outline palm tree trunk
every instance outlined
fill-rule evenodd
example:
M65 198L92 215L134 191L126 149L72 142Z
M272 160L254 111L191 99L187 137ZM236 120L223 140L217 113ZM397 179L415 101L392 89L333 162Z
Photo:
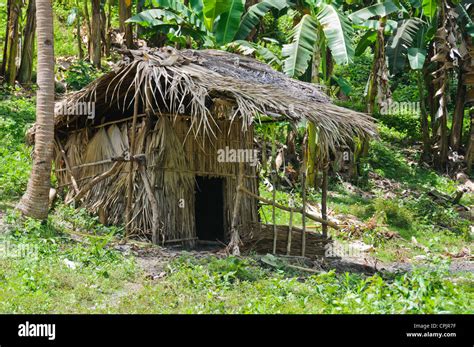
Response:
M124 22L130 18L132 13L132 9L131 0L119 0L119 18L120 32L124 32L124 36L125 42L128 48L132 48L133 44L133 34L131 25Z
M35 144L33 159L33 167L26 191L16 208L21 211L23 215L39 219L43 219L47 218L48 212L51 171L51 164L53 155L54 139L54 71L53 16L51 0L37 0L36 6L37 8L36 14L38 19L37 26L38 48L38 62L37 66L38 74L37 80L38 88L37 94Z
M87 46L88 44L87 50L90 55L91 48L92 32L92 26L90 16L89 14L88 3L89 0L84 0L84 15L86 22L87 32L88 36L87 39Z
M92 63L95 67L100 68L101 62L101 21L100 4L100 0L92 0L92 14L91 29L92 31L90 51L90 59Z
M18 81L22 84L27 84L31 83L32 70L33 64L34 46L34 42L36 26L36 4L35 0L30 0L28 5L27 14L26 12L27 20L26 25L24 30L23 41L23 48L21 58L21 62L18 74Z
M6 75L6 80L9 85L14 85L17 73L16 61L18 53L19 31L19 22L21 15L21 0L12 0L10 4L9 12L8 31L8 36L6 39L7 50L6 51L6 56L4 56Z
M112 11L113 0L107 0L107 9L105 25L105 46L104 53L106 57L110 57L111 41L112 37L111 33Z
M78 17L76 21L76 32L77 38L78 54L79 60L83 60L84 58L84 52L82 46L81 24L81 18L79 13L78 12L77 17Z
M0 75L5 76L7 59L6 60L8 49L9 25L8 24L10 20L10 9L12 1L13 0L8 0L7 3L7 18L5 28L5 33L4 38L5 36L5 41L3 51L3 56L2 63L0 69Z

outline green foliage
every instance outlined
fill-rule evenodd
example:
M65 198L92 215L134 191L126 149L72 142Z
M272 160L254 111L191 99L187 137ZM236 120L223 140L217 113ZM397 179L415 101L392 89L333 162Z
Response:
M0 313L53 313L62 312L77 313L92 312L110 303L110 296L120 290L127 281L134 279L136 269L134 263L117 252L108 249L105 243L96 241L93 237L83 243L77 243L66 235L67 227L59 225L64 221L53 215L44 223L30 219L20 220L16 214L11 213L6 216L8 233L1 236L0 242L9 246L8 250L21 249L21 253L9 253L0 258Z
M221 46L236 40L245 40L250 32L268 11L272 9L281 9L287 6L286 0L266 0L250 7L244 15L245 5L244 0L223 1L219 0L201 0L192 1L186 6L183 2L176 0L154 0L152 5L158 8L144 11L130 18L127 22L136 23L146 28L152 33L159 32L165 34L172 43L187 44L190 37L201 46L210 47Z
M274 9L279 11L287 6L287 0L263 0L256 4L249 7L248 11L243 15L240 27L235 39L240 40L246 39L251 32L260 21L269 11Z
M424 194L420 197L412 201L408 201L409 205L416 214L419 220L420 220L427 225L434 225L438 227L447 229L464 237L466 241L470 241L469 236L469 231L470 223L468 220L460 218L458 213L453 206L444 206L434 202L433 199Z
M407 58L408 49L412 44L417 34L421 29L423 25L423 21L417 18L408 18L400 21L397 28L394 33L394 35L390 37L387 43L386 53L387 57L388 65L391 74L396 74L404 70Z
M377 215L382 218L381 223L387 223L392 226L399 228L407 229L411 228L413 223L414 217L411 211L405 207L404 207L402 202L395 199L376 198L373 202L372 209L368 211L374 215Z
M391 1L385 1L385 2L372 5L352 13L349 17L354 24L360 24L364 23L368 19L377 16L384 17L399 10L397 5Z
M103 73L94 67L90 62L83 60L84 61L79 61L70 66L68 70L64 73L64 79L68 86L73 90L79 90L83 88L99 77Z
M438 5L438 1L436 0L423 0L422 2L422 6L424 15L430 19L433 19L436 13Z
M385 115L381 114L376 114L374 115L383 125L389 129L388 132L394 131L402 134L400 139L406 142L412 140L416 140L420 139L421 135L420 130L419 120L419 116L415 116L409 113L401 113L396 114L389 114ZM387 135L387 132L383 131L381 135L383 137Z
M427 55L426 49L422 48L415 48L413 47L408 49L408 58L410 66L410 68L414 70L418 70L422 69Z
M316 42L317 23L311 15L304 15L298 24L292 31L291 36L292 44L283 45L282 54L285 58L284 71L287 75L295 78L301 76L306 70L314 52L314 46Z
M384 178L392 179L400 183L405 187L420 190L431 189L435 188L443 192L450 194L455 191L455 186L454 182L445 177L438 175L435 171L422 168L407 161L403 154L397 148L387 143L372 141L368 161L371 166L371 170Z
M34 122L35 116L35 107L34 100L7 95L2 96L6 99L0 102L0 200L6 200L19 196L26 187L31 165L30 150L24 143L25 133L28 127Z
M453 281L446 269L447 265L437 260L433 260L435 267L428 269L415 269L410 273L385 276L379 274L369 277L349 273L337 274L333 271L323 273L307 277L290 277L280 270L273 272L257 270L251 264L247 264L256 271L255 276L250 279L235 278L235 258L219 259L212 258L202 262L181 258L171 264L164 280L152 285L146 286L141 290L121 299L117 309L118 312L151 313L382 313L465 313L473 311L472 300L474 293L469 288L469 283ZM215 268L230 268L230 272L215 271ZM107 312L116 312L115 308ZM223 273L231 273L229 277Z
M229 8L221 14L221 16L218 21L216 29L216 39L218 44L224 44L233 41L234 38L239 29L241 17L244 12L245 0L231 0L230 3Z
M351 63L353 61L354 53L354 49L352 41L352 37L354 33L352 26L348 17L332 5L324 4L326 5L322 5L320 12L316 15L326 39L326 44L329 48L336 63L342 65Z
M343 76L352 89L349 95L350 101L342 105L354 109L359 110L364 112L366 107L363 103L365 99L365 90L368 78L370 73L372 61L373 58L368 54L364 54L359 56L354 57L354 61L352 64L343 66L337 65L334 70L334 74L337 76Z

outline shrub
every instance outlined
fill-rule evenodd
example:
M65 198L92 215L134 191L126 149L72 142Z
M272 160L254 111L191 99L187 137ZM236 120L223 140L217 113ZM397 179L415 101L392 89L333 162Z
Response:
M101 72L92 66L93 65L86 61L80 61L70 66L70 68L65 72L64 79L70 89L79 90L83 88L89 84L100 76Z
M400 201L396 200L392 200L381 198L377 198L373 202L371 213L381 215L385 222L393 226L400 228L407 229L411 228L414 218L412 212L402 205Z

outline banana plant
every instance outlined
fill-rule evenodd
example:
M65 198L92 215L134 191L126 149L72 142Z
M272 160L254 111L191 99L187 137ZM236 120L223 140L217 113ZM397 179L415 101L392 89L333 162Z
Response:
M291 33L291 43L284 45L282 53L285 58L284 67L284 72L290 76L297 78L302 76L307 70L315 52L318 53L321 47L326 47L330 50L332 57L337 64L348 64L353 61L354 53L354 47L352 39L354 33L351 22L347 15L341 11L341 7L331 1L325 2L318 0L308 0L304 2L304 8L302 17Z
M375 111L376 107L382 108L389 104L391 99L391 94L389 86L389 74L386 59L386 52L385 35L391 35L396 29L399 23L388 17L395 13L400 13L401 9L398 5L390 0L379 2L352 13L349 17L354 24L355 28L364 32L355 51L357 56L364 53L368 47L373 47L374 56L372 66L367 85L367 112L371 114Z
M190 0L186 6L182 0L151 0L152 9L146 10L130 18L128 22L137 24L150 30L167 34L172 30L173 35L183 40L183 36L190 37L207 47L219 47L235 41L244 41L266 13L270 11L280 11L288 6L289 0L264 0L252 6L245 12L246 0Z

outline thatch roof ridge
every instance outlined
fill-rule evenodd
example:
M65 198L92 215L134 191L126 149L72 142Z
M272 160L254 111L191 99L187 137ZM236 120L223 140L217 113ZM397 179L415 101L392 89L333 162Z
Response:
M319 130L319 139L324 149L335 149L335 146L351 142L355 136L363 137L374 136L376 132L372 117L334 105L318 86L292 79L251 58L217 50L188 50L178 51L168 46L158 49L124 50L124 60L112 71L103 76L82 90L66 97L61 103L69 104L81 101L96 101L96 108L104 110L113 106L125 110L130 108L136 92L144 105L150 105L159 112L175 114L181 113L183 106L191 117L194 131L206 131L211 120L209 103L216 98L224 98L236 106L233 118L238 117L243 120L244 128L251 123L258 114L281 115L294 122L305 120L314 122ZM58 129L71 122L69 118L57 114L56 123ZM146 88L153 92L146 93Z

